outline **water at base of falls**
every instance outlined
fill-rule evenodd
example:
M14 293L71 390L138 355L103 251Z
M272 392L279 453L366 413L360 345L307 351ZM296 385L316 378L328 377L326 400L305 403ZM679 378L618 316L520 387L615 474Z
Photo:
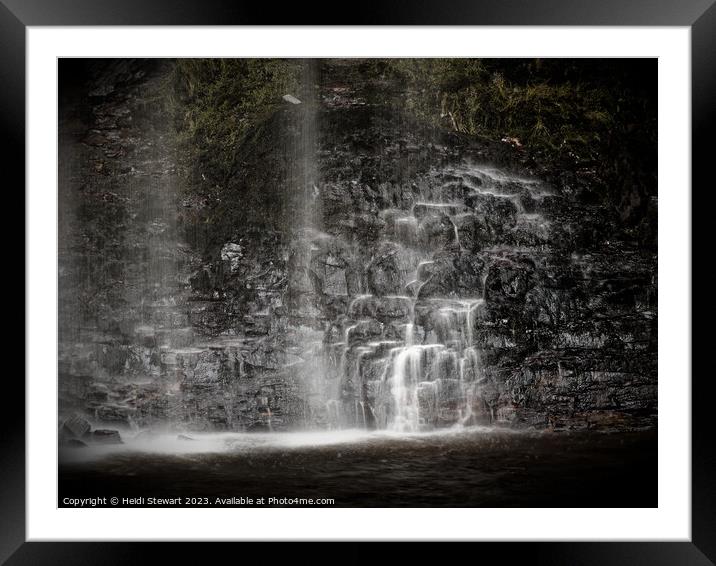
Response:
M192 434L189 440L180 440L174 435L161 435L146 439L127 437L125 444L61 450L58 483L58 506L66 506L63 497L177 497L177 486L181 486L181 497L210 498L207 505L227 507L213 498L252 497L331 498L333 507L576 507L647 507L657 505L656 434L554 434L468 427L443 431L413 433L355 430L292 433Z
M371 444L379 444L387 442L419 442L430 438L448 441L459 439L468 436L497 433L495 429L488 427L473 426L411 433L388 430L380 430L368 431L362 428L349 428L337 430L322 431L244 433L196 433L182 434L141 431L123 435L123 444L92 445L89 450L65 449L63 453L63 461L83 461L100 459L114 455L141 453L168 454L250 453L255 451L293 449L299 450L312 447ZM516 431L504 430L499 434L512 435L522 434Z

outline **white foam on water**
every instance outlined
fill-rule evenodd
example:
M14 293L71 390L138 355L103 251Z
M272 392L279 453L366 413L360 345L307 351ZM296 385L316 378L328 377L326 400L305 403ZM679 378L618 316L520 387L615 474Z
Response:
M62 460L66 462L93 461L115 456L139 454L174 456L209 454L249 454L261 451L305 450L323 447L346 445L354 446L368 444L379 446L388 443L422 441L426 439L449 442L472 435L511 434L519 432L509 429L480 426L456 426L425 431L395 430L338 429L334 430L287 432L208 433L187 433L183 435L172 433L151 433L141 432L133 436L123 436L124 444L102 445L92 445L82 448L69 448L61 450Z

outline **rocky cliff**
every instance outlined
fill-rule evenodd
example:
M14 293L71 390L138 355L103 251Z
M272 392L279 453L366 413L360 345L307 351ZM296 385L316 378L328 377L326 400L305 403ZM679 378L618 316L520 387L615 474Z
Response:
M81 69L83 78L62 90L60 134L60 413L80 412L104 426L168 426L189 430L236 430L344 427L388 428L407 431L465 424L547 428L631 428L655 425L657 405L656 189L625 217L622 208L593 195L600 182L598 163L578 171L530 162L512 140L482 141L427 124L405 109L405 86L356 61L325 61L311 64L298 98L277 101L276 110L236 148L236 165L221 183L206 187L207 176L185 167L174 133L174 113L164 104L173 62L125 61Z

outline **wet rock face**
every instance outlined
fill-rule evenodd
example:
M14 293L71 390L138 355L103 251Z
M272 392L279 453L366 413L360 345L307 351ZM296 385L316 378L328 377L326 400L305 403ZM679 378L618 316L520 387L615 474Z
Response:
M285 430L294 428L359 427L410 430L465 424L574 428L650 426L656 419L656 258L653 248L641 244L655 217L656 202L650 202L639 230L625 228L612 208L581 200L570 177L535 178L527 172L484 165L498 158L489 147L475 146L414 124L388 103L401 89L360 79L349 63L328 62L321 68L314 172L304 209L289 222L258 198L243 203L232 232L205 233L187 245L186 235L198 227L185 219L200 217L202 203L167 199L177 185L162 133L140 121L145 79L102 89L97 110L65 145L68 156L80 148L85 162L98 164L65 182L88 187L71 210L83 210L84 252L112 249L100 274L84 272L70 251L60 258L68 281L91 281L100 300L84 307L92 316L66 330L61 349L61 395L68 412L78 410L95 426L121 429L169 422L179 430ZM310 100L283 109L271 126L274 138L260 141L266 168L273 167L269 152L302 139L299 125ZM297 192L307 179L283 179L280 190ZM155 148L152 160L131 148ZM255 162L256 176L276 177ZM171 222L161 219L176 208L183 211ZM151 179L164 179L164 194ZM238 219L255 218L251 227Z
M427 248L442 249L446 247L450 242L457 239L454 226L447 214L427 214L419 221L418 228L418 241L422 246Z
M383 244L375 256L366 269L366 279L368 290L373 294L378 296L395 295L399 294L405 286L400 268L398 255L400 252L400 247L388 244Z
M504 315L510 317L524 307L526 295L535 284L534 267L532 261L523 257L510 258L506 257L493 258L487 271L484 286L484 296L489 309L496 316Z
M424 283L419 290L419 298L427 299L433 297L480 297L483 293L483 283L486 266L485 261L481 255L464 252L448 251L434 254L431 263L424 266L418 273Z
M465 423L497 423L512 426L569 428L649 426L656 414L655 329L655 256L638 243L607 207L597 207L576 197L567 187L515 171L480 165L490 160L489 150L460 148L389 120L377 112L365 120L374 99L365 95L366 107L329 109L322 116L325 147L332 147L319 169L328 186L321 194L322 230L344 246L341 265L361 274L361 284L346 291L350 299L321 310L332 329L324 335L325 373L338 384L327 419L335 426L372 426L410 429ZM342 133L341 125L360 120L361 128ZM624 380L624 371L635 371L635 380Z

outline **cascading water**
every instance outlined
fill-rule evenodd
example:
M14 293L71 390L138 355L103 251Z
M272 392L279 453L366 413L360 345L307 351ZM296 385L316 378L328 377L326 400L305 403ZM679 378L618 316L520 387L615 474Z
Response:
M485 380L476 332L484 302L484 275L479 283L460 294L437 295L435 289L425 290L439 274L436 265L446 253L452 258L479 251L479 242L462 243L459 226L476 215L482 199L498 199L513 204L516 210L516 229L543 229L545 220L536 214L527 214L522 202L523 196L533 200L543 196L541 186L531 180L513 177L493 169L466 165L432 172L435 178L448 177L448 181L418 190L407 209L385 209L378 214L387 220L380 238L379 250L386 246L393 271L381 274L404 282L404 294L364 293L350 297L337 341L325 340L324 352L327 371L339 385L328 402L333 427L383 428L403 432L412 432L440 427L488 422L493 417L481 394L481 386ZM449 197L457 177L466 193L461 198ZM326 353L340 348L337 365Z

